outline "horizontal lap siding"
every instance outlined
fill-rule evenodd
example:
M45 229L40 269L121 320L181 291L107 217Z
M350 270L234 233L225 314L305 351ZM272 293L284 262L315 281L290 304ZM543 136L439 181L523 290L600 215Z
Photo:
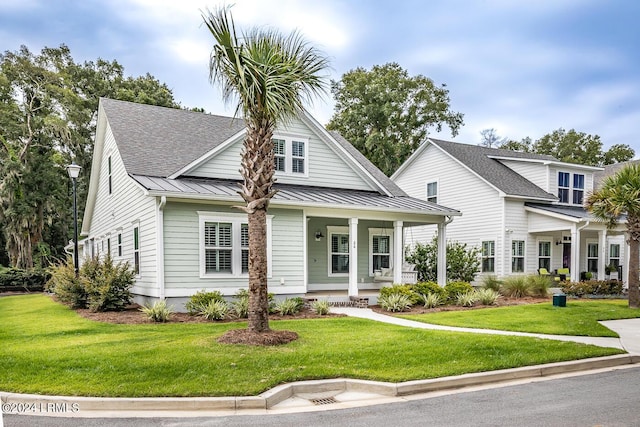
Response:
M510 231L505 232L505 247L503 253L505 264L505 270L507 274L511 273L512 261L512 241L519 240L525 241L525 259L524 272L527 273L535 272L537 268L537 255L536 238L529 238L527 213L524 208L524 201L517 199L506 199L506 218L505 229Z
M537 186L547 191L549 181L548 178L548 167L542 163L538 163L512 160L500 160L501 163L513 170Z
M140 260L140 275L136 280L135 287L138 292L156 294L158 289L156 275L156 229L155 198L146 196L128 175L123 164L110 128L106 127L105 140L95 207L93 213L89 238L104 240L110 232L112 258L117 262L129 262L133 269L134 250L133 235L134 222L139 224ZM108 159L111 155L112 175L112 195L108 191ZM122 257L118 256L117 234L122 232Z
M300 177L276 174L277 182L284 184L309 185L322 187L345 188L363 190L368 190L372 189L346 162L320 139L304 124L297 119L292 125L282 130L285 135L293 135L308 138L308 158L306 164L308 168L308 177ZM204 164L186 174L194 176L229 179L240 179L240 154L243 140L239 140L228 147Z

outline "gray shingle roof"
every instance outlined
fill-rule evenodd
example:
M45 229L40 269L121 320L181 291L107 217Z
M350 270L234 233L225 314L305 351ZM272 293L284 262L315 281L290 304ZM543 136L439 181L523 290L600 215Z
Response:
M101 105L105 112L116 141L128 174L134 174L165 177L169 176L205 154L246 127L243 120L177 109L128 102L102 98Z
M474 145L464 144L429 138L432 143L445 151L465 165L488 182L503 192L508 195L547 200L558 200L555 196L545 191L516 172L491 157L504 157L518 159L528 159L544 161L559 161L552 156L518 152L507 150L490 148Z
M374 191L367 191L306 186L280 184L276 184L277 193L272 200L272 205L303 204L307 206L330 207L350 207L366 209L386 210L393 212L405 212L440 215L460 215L459 211L441 206L436 204L407 196L389 197ZM147 190L156 193L166 193L173 196L178 196L182 195L188 197L203 196L225 200L232 200L243 201L238 194L239 186L237 181L201 178L179 178L175 179L133 175L134 179Z

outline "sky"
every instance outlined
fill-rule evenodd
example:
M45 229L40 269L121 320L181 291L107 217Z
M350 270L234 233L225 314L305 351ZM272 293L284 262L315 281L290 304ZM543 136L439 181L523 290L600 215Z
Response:
M285 34L298 29L306 39L330 58L329 80L337 80L352 69L396 62L413 76L421 74L448 88L452 110L464 114L464 125L454 138L447 128L431 136L477 145L483 129L494 128L499 136L519 140L528 136L534 140L561 127L600 136L605 149L614 144L629 144L640 157L640 2L633 0L393 0L328 0L314 1L276 0L232 0L232 14L239 29L258 27L275 29ZM220 89L209 82L208 60L214 40L202 22L201 12L225 4L215 0L0 0L0 52L15 51L25 44L32 52L66 43L77 62L100 58L119 61L127 75L137 76L149 73L172 89L175 100L185 107L201 107L212 114L233 115L235 106L222 103ZM307 108L320 123L326 124L332 116L334 103L329 91Z

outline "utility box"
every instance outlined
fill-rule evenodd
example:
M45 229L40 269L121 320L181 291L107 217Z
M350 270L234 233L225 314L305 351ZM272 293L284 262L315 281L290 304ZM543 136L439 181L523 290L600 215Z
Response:
M553 306L558 307L566 307L566 294L554 294L553 297Z

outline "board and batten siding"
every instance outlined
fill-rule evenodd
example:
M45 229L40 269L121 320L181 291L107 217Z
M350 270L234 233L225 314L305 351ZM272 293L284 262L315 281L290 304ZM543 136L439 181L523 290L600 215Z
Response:
M274 133L274 135L295 136L308 139L308 157L304 163L308 170L308 176L296 176L296 174L284 174L276 173L277 182L284 184L307 185L335 188L346 188L360 190L373 190L375 189L356 173L348 163L312 131L301 120L295 120L290 126ZM241 179L240 172L240 154L243 141L239 139L214 156L205 163L186 173L186 175L202 177L229 179Z
M97 193L88 240L104 241L107 237L111 239L111 252L114 262L129 262L132 269L134 262L134 250L133 229L137 224L139 231L140 275L136 277L133 292L140 295L155 296L159 295L159 289L156 276L156 219L155 198L145 196L142 190L127 174L110 127L106 128ZM109 195L108 174L108 160L110 156L111 160L112 191ZM118 233L122 233L122 256L118 257Z
M248 288L248 276L215 278L215 277L200 278L200 257L199 212L210 214L240 214L239 210L226 205L186 203L169 201L164 209L165 288L174 297L191 295L200 289L219 290L225 295L234 295L239 288ZM287 287L304 286L303 215L301 210L270 209L268 215L273 216L272 227L271 273L268 280L269 292L287 293Z
M496 241L496 252L499 250L502 214L502 203L498 191L483 181L479 177L433 145L427 147L401 175L394 177L394 181L410 196L426 200L426 183L438 181L438 204L461 211L462 216L455 217L446 229L447 240L460 242L475 247L481 247L482 241L491 240ZM419 226L405 229L405 244L410 244L414 242L429 243L437 230L436 226Z
M504 160L500 159L499 162L508 167L542 189L548 191L550 180L548 177L549 170L548 166L542 163L511 160Z

